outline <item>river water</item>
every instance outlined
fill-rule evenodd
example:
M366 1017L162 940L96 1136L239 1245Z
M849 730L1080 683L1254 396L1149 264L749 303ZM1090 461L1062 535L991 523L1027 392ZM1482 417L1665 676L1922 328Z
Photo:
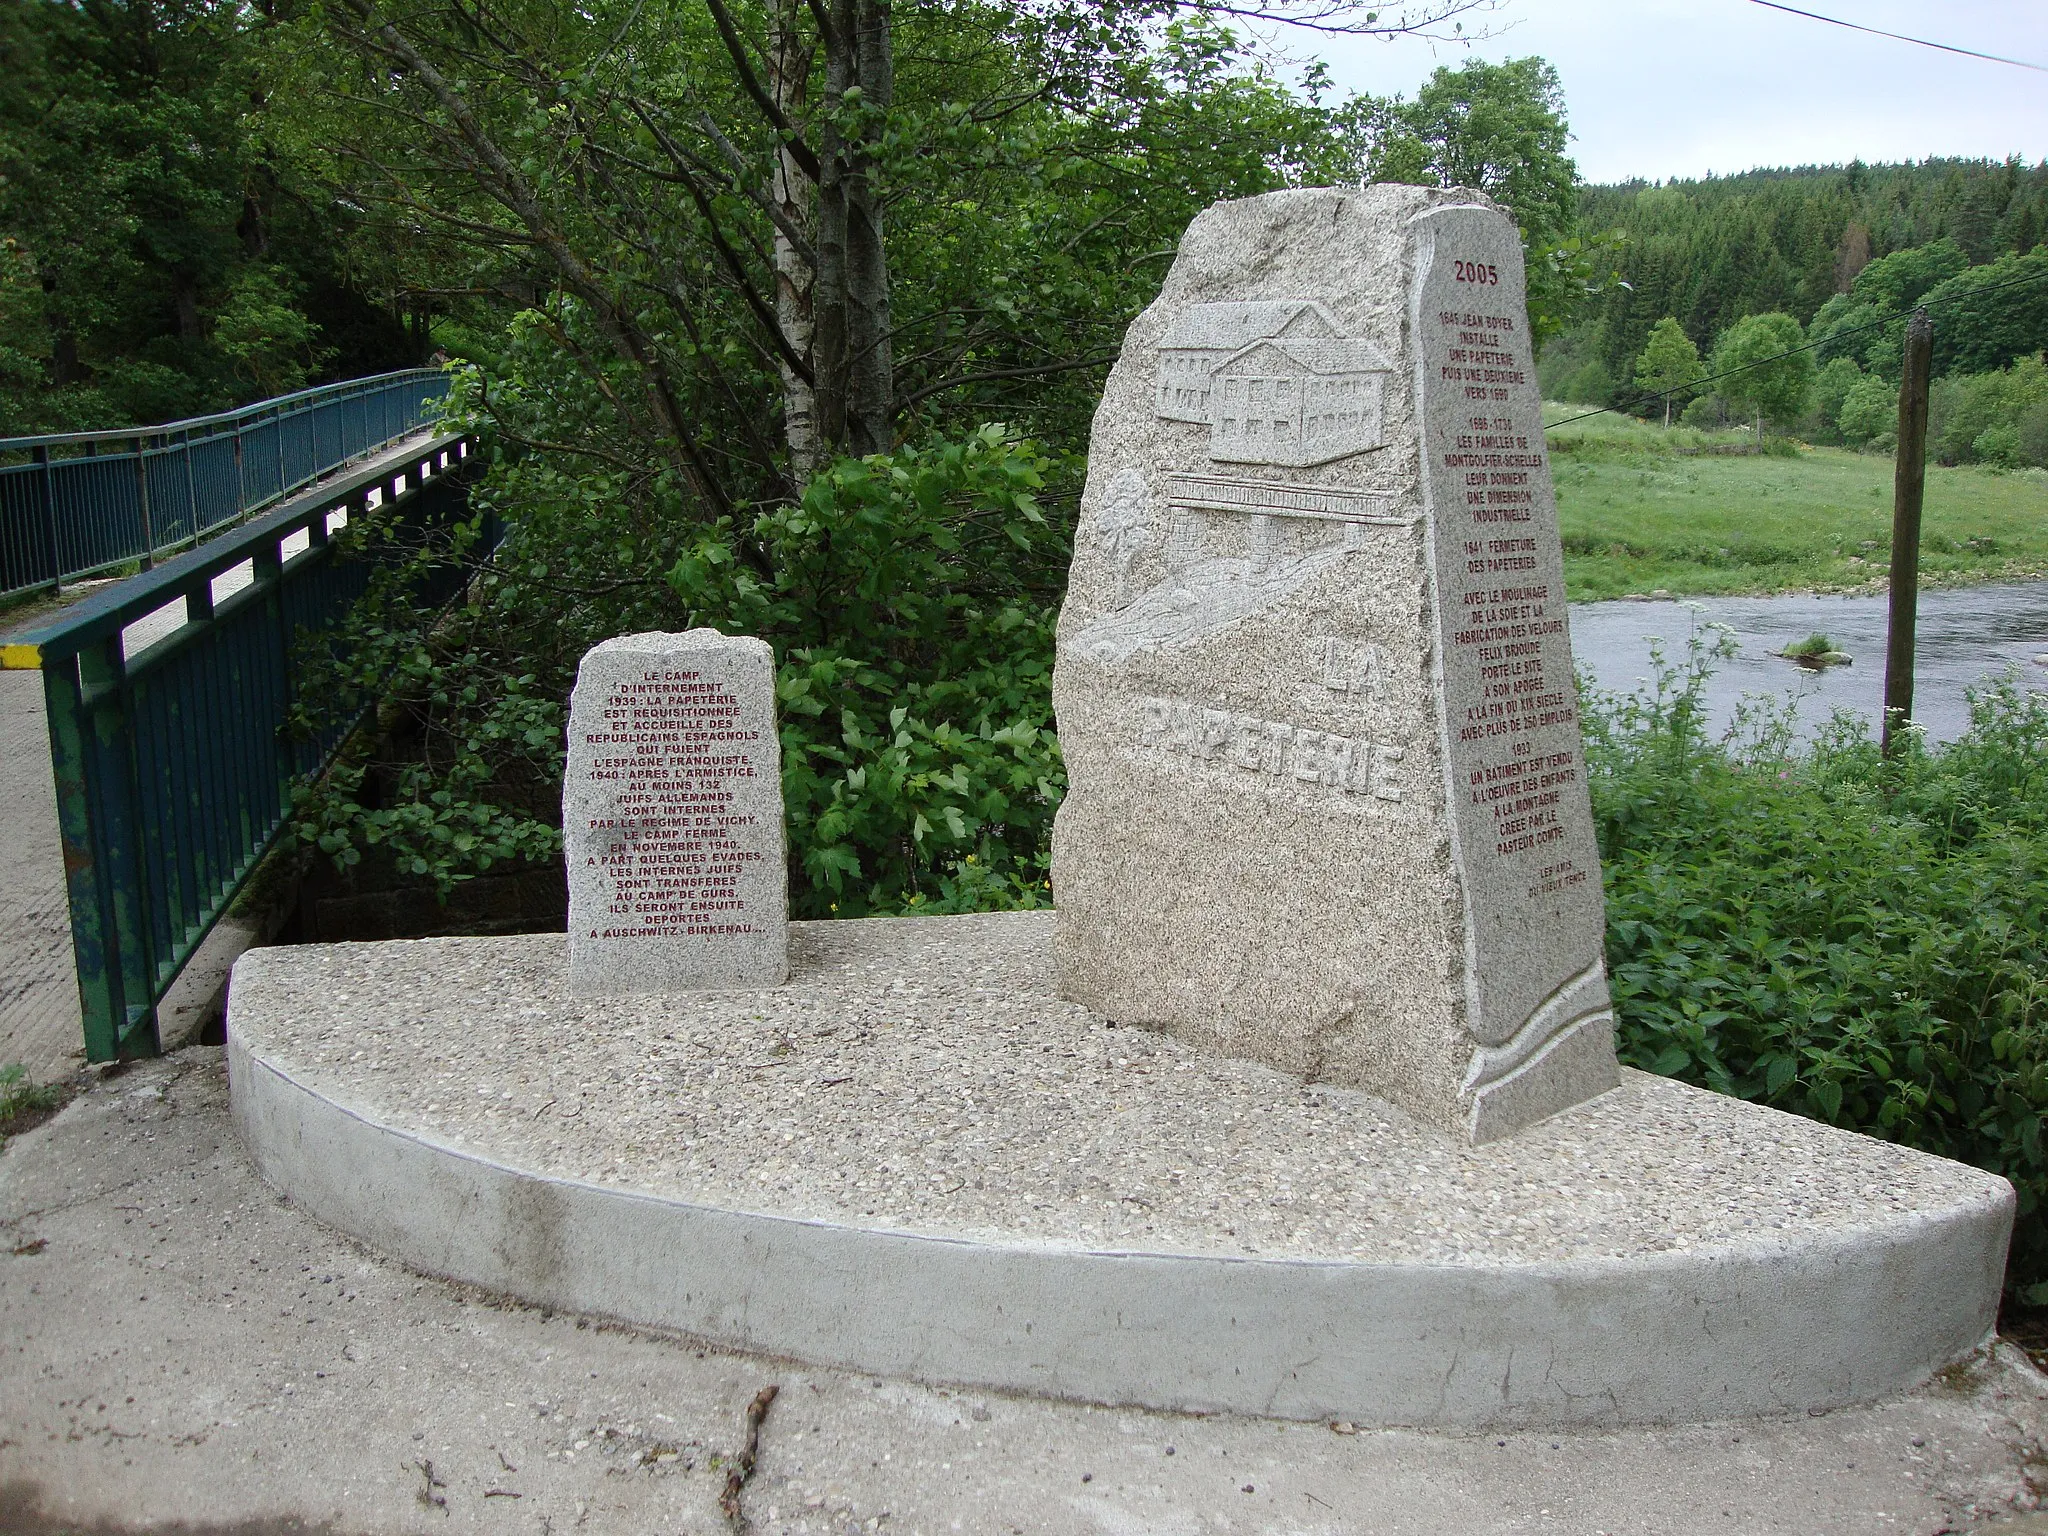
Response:
M1808 736L1837 709L1861 715L1875 729L1881 717L1888 597L1879 596L1796 596L1605 602L1572 605L1569 619L1575 660L1605 690L1630 693L1645 685L1650 675L1650 642L1662 638L1668 657L1681 658L1694 627L1716 622L1732 628L1740 655L1720 665L1706 692L1715 734L1727 728L1745 694L1795 699L1801 735ZM1953 740L1969 726L1965 688L2011 667L2035 690L2048 691L2048 580L1924 591L1919 599L1915 718L1933 740ZM1812 672L1772 654L1818 631L1853 658L1853 664Z

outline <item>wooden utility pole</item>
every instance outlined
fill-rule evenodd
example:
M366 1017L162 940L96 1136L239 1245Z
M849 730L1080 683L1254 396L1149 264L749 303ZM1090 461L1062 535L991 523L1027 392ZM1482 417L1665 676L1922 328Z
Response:
M1894 752L1911 720L1913 708L1919 550L1924 493L1932 327L1925 308L1913 313L1906 332L1898 414L1893 527L1890 560L1889 617L1881 749L1887 757Z

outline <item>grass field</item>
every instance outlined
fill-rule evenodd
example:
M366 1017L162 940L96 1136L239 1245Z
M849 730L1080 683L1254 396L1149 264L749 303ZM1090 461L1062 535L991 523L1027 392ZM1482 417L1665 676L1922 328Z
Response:
M1570 597L1581 600L1665 591L1673 595L1869 590L1883 586L1888 572L1893 467L1890 458L1833 448L1799 447L1788 454L1715 454L1712 448L1746 444L1746 432L1701 433L1605 414L1559 427L1549 438ZM1942 585L2048 575L2048 472L1929 467L1920 565L1924 584ZM1547 405L1546 422L1581 413L1582 407Z

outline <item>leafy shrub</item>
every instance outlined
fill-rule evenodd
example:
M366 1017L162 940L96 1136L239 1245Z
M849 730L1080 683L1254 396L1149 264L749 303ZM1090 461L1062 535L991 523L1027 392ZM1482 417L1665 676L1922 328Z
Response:
M1586 362L1567 378L1559 390L1561 398L1570 402L1603 407L1612 402L1615 395L1615 384L1612 376L1601 362L1596 359Z
M1971 375L1960 375L1936 380L1930 389L1929 452L1944 464L1983 462L2013 469L2048 462L2048 457L2029 459L2026 448L2033 445L2022 435L2021 424L2033 412L2048 408L2048 366L2031 356L2004 370Z
M1866 375L1854 382L1845 393L1837 412L1837 431L1846 443L1857 447L1882 443L1886 448L1896 440L1899 386L1875 375Z
M1036 500L1052 464L1034 445L993 428L826 466L795 503L711 520L636 516L605 472L567 476L540 455L503 457L473 495L473 505L500 509L512 525L498 559L479 565L464 602L443 613L421 609L406 594L420 562L450 554L426 545L380 573L302 695L305 731L383 701L377 743L296 796L296 834L344 869L371 857L441 890L501 867L557 861L567 699L582 652L612 634L703 626L760 635L774 645L794 916L1046 905L1050 823L1065 782L1049 709L1052 630L1067 539ZM350 523L350 541L389 537L374 515Z
M1608 953L1624 1060L1642 1068L1977 1165L2010 1178L2020 1195L2008 1280L2026 1301L2048 1301L2048 1164L2040 1125L2048 1107L2048 703L2008 679L1975 692L1969 734L1944 748L1912 745L1888 765L1857 723L1837 717L1811 749L1794 753L1787 719L1753 712L1726 741L1710 741L1704 728L1703 685L1717 658L1732 653L1725 636L1714 644L1697 637L1679 666L1658 657L1653 686L1632 698L1588 694L1586 751L1607 883Z
M1618 414L1546 432L1546 444L1554 458L1577 464L1619 463L1666 468L1674 456L1736 451L1745 452L1754 447L1754 436L1741 430L1712 432L1693 427L1676 426L1667 430L1653 420L1647 424Z
M2021 411L2014 423L2015 439L2021 463L2036 466L2048 466L2048 400L2041 400Z
M1861 369L1868 364L1871 346L1885 333L1881 324L1893 311L1870 300L1858 299L1848 294L1837 294L1830 297L1817 312L1808 328L1810 337L1817 342L1816 357L1823 365L1836 361L1851 361Z
M1050 718L1054 601L1019 577L1065 561L1065 541L1036 503L1049 464L1032 444L1012 442L993 425L972 436L834 464L814 478L798 504L765 513L755 524L776 580L756 582L716 537L676 561L668 581L697 623L713 622L769 638L778 648L785 800L792 840L792 911L798 916L1051 905L1045 874L1052 817L1066 782Z
M1847 397L1864 376L1857 364L1849 358L1837 356L1824 364L1817 373L1810 402L1812 423L1817 438L1826 441L1839 437L1841 409Z
M1684 425L1704 430L1712 430L1724 427L1729 423L1729 413L1727 401L1718 394L1710 393L1696 397L1687 404L1680 418Z

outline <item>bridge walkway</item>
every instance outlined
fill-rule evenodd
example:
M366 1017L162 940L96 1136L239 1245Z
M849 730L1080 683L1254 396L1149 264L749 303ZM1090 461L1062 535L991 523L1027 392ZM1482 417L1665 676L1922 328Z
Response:
M0 670L0 1066L21 1063L37 1083L67 1077L84 1065L81 1018L41 673ZM57 617L65 606L115 583L96 580L0 616L0 642ZM123 630L123 653L132 657L181 625L186 614L179 599ZM390 461L395 469L436 429L428 428L335 471L314 486ZM175 993L164 1010L166 1039L177 1034L177 1011L203 1007L213 991L214 978L194 976L184 998ZM250 584L254 572L246 562L215 579L216 601ZM190 969L197 972L205 962L203 954Z

